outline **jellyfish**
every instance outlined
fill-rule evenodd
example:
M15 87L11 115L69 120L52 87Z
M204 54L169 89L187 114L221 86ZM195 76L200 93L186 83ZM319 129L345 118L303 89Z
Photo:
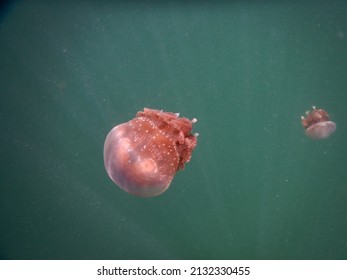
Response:
M197 138L198 134L191 134L192 126L197 120L195 118L191 120L180 117L178 113L172 113L159 110L143 108L145 109L137 113L136 117L128 122L117 125L107 135L104 146L104 162L106 170L111 180L117 184L123 190L133 195L143 197L150 197L159 195L166 191L170 185L177 171L183 169L186 163L190 161L192 153L197 144Z
M323 109L318 109L317 110L315 106L312 106L312 110L310 111L306 111L306 117L302 116L301 118L301 122L305 130L305 134L309 137L313 139L323 139L327 138L336 131L336 124L332 121L331 121L329 116L327 112Z

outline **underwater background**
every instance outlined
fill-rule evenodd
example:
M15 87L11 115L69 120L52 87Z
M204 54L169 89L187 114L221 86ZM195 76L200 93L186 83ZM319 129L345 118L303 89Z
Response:
M347 259L347 88L347 1L339 1L68 1L14 1L1 8L0 27L0 259ZM106 135L117 124L129 121L144 107L159 109L198 119L193 131L199 133L198 144L185 170L177 173L169 189L161 196L150 198L138 198L123 191L109 179L103 164L103 147ZM327 140L315 141L306 137L299 118L313 105L326 109L337 126L336 132Z

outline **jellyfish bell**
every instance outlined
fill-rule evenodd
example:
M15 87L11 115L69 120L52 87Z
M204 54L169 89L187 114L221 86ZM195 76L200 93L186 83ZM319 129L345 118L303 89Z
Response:
M190 161L193 151L197 144L197 134L191 134L193 124L197 121L196 119L190 120L183 117L179 117L179 114L152 109L144 108L144 110L137 113L135 118L125 123L120 124L114 127L107 135L104 146L104 162L106 171L112 181L125 191L133 195L141 197L151 197L160 195L168 189L175 175L180 170L184 170L185 164Z
M312 106L312 110L306 112L306 117L302 116L301 118L301 122L305 130L305 134L309 137L313 139L323 139L327 138L336 131L336 124L332 121L331 121L329 116L327 112L323 109L318 109L317 110L315 106Z
M326 122L322 122L314 124L309 127L305 130L306 135L313 139L324 139L329 137L336 129L336 125L334 122L330 121L324 121Z

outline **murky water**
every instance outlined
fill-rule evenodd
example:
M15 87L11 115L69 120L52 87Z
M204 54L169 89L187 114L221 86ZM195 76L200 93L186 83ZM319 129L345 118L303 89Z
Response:
M347 134L344 123L347 118L347 55L347 32L346 1L304 1L298 2L256 1L208 2L193 1L184 3L151 1L146 2L78 1L63 1L53 4L46 1L16 1L2 15L0 29L0 229L0 257L4 259L347 259ZM124 192L109 179L103 165L103 144L108 131L115 125L129 120L144 107L162 109L199 119L193 131L200 133L198 145L189 164L177 174L169 189L161 196L147 199L134 197ZM335 134L323 141L314 141L305 137L299 118L312 104L328 110L337 127Z

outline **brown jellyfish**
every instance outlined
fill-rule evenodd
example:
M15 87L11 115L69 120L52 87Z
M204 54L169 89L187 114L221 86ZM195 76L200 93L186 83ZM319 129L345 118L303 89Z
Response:
M323 109L318 109L317 110L315 106L312 106L312 110L310 111L306 111L306 116L307 117L301 116L301 122L305 130L305 134L309 137L313 139L324 139L329 137L336 129L336 124L332 121L331 121L329 116L327 112Z
M193 151L197 143L197 138L198 134L191 134L192 126L197 120L179 117L179 114L165 112L158 110L144 108L144 110L137 113L136 117L128 122L117 125L110 131L106 138L104 146L104 162L106 170L110 178L122 189L131 194L142 197L150 197L159 195L168 189L177 171L184 168L185 163L189 162Z

